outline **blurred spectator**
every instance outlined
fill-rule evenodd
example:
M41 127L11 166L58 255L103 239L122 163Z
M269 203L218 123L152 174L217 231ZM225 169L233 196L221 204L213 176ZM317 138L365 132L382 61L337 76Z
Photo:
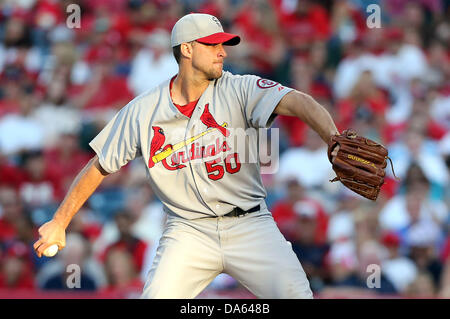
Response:
M38 49L32 46L32 31L31 24L28 23L29 16L27 11L15 10L9 18L4 22L2 36L2 42L0 45L0 73L4 70L5 65L10 64L20 65L27 73L34 73L38 71L42 62L42 57Z
M317 240L318 228L319 228L318 219L319 210L318 207L311 203L306 201L299 201L294 205L294 209L297 216L294 222L294 229L290 238L286 238L291 242L293 251L297 256L310 281L312 291L318 291L323 285L323 280L326 276L325 263L325 257L328 252L329 247L326 242Z
M81 235L74 233L69 233L66 237L66 247L55 256L52 261L42 267L38 274L38 282L41 288L45 290L71 290L68 284L68 280L72 283L73 276L69 278L75 271L67 266L76 265L81 269L79 280L80 284L79 290L84 291L96 291L102 283L104 283L102 267L91 259L90 245Z
M159 84L177 74L178 70L178 65L175 60L170 45L170 34L166 30L158 29L149 34L144 44L143 42L143 48L139 50L131 63L131 70L128 79L129 86L133 91L135 95L139 95L159 85Z
M388 201L380 213L379 218L380 225L382 229L404 232L411 226L421 221L424 221L441 225L447 221L448 215L448 209L443 201L431 199L429 195L430 189L430 184L419 166L415 165L410 168L407 176L404 181L404 193L400 193Z
M289 81L290 81L292 87L305 93L309 94L318 99L326 100L331 98L331 87L329 81L329 75L326 70L327 56L327 49L325 41L314 41L310 46L308 51L304 53L294 55L291 60L290 77Z
M41 71L37 79L37 83L42 86L42 91L46 94L46 98L51 102L58 104L62 102L67 104L70 91L70 85L73 83L83 83L88 73L87 67L83 62L78 59L80 55L74 42L74 31L64 24L58 26L48 34L48 53L45 58ZM59 82L57 85L53 85L55 81Z
M392 17L392 19L401 19L406 21L404 22L410 22L417 21L421 22L420 16L422 16L424 11L427 11L435 14L442 10L442 2L439 0L426 0L412 1L414 2L403 0L392 0L384 3L386 10Z
M61 179L61 187L63 190L63 194L67 192L74 179L80 170L87 164L91 157L91 155L81 150L80 145L79 136L71 131L60 134L54 147L46 149L44 153L45 161L47 166L51 166L53 170L57 172Z
M0 189L0 249L3 245L3 244L16 238L18 234L18 231L16 225L16 221L21 220L25 214L24 210L24 206L17 192L12 188L4 187Z
M81 115L80 110L76 109L68 103L67 88L67 82L64 75L60 73L61 74L56 75L48 85L46 95L43 102L33 111L33 118L42 125L44 132L44 147L48 148L55 147L61 135L66 134L77 134L81 128Z
M402 134L407 134L407 131L415 129L423 134L425 138L430 140L433 142L440 140L446 133L446 128L442 121L436 118L432 115L430 106L436 99L432 100L432 95L431 93L426 96L425 91L428 90L424 87L424 83L418 79L411 80L411 91L415 92L414 96L411 96L411 100L408 104L408 109L400 110L394 106L386 113L387 123L383 130L383 134L386 140L386 143L392 143L402 138Z
M445 87L445 82L448 81L448 77L450 74L450 69L449 58L447 53L446 48L443 42L436 39L431 42L429 47L427 51L427 55L429 67L426 74L425 80L431 87L435 87L439 89Z
M444 160L448 171L450 172L450 130L442 139L439 145L440 151L442 156ZM443 193L444 200L448 208L449 206L450 208L450 187L446 187L444 190L444 195Z
M382 245L375 240L368 240L358 246L358 278L362 287L367 288L373 289L378 294L386 294L395 295L397 292L393 284L385 274L381 266L386 257L386 253ZM368 278L372 271L370 267L374 266L378 266L381 272L379 279L379 286L375 286L375 288L368 287L369 278Z
M11 113L20 113L20 103L22 95L28 93L32 86L28 77L20 66L10 64L6 66L1 75L0 80L1 85L0 90L0 118L5 115Z
M409 248L409 256L415 263L420 273L421 272L426 272L430 274L433 281L433 285L437 288L440 283L443 268L439 258L438 252L439 242L442 238L441 230L434 224L425 222L414 224L408 231L406 240Z
M292 147L300 147L304 144L306 137L306 133L307 125L298 118L280 115L276 117L273 126L280 129L280 154L284 153L285 150Z
M20 110L18 114L12 113L6 115L0 118L0 152L3 152L5 155L10 156L18 155L18 153L25 150L40 149L44 143L44 132L42 124L35 120L32 116L32 112L35 107L34 95L23 91L19 100L20 104ZM14 135L10 133L14 131Z
M322 188L326 182L327 184L333 173L327 154L327 146L316 132L310 128L308 128L304 146L289 149L281 155L279 169L277 178L280 182L284 181L288 178L293 177L297 178L305 188Z
M22 153L22 167L24 174L24 180L20 188L20 192L21 196L27 204L34 208L46 206L50 205L56 201L62 200L63 196L61 185L61 176L50 164L46 163L43 152L40 150Z
M327 233L327 239L329 243L333 243L348 240L352 240L355 235L355 222L353 213L361 204L358 198L355 195L345 192L338 203L336 208L330 216Z
M367 242L374 242L378 240L379 236L379 228L377 211L377 207L366 203L362 204L353 211L354 232L354 241L358 250Z
M38 236L38 228L34 224L28 211L24 211L24 212L20 218L16 218L14 222L15 226L16 232L15 240L17 240L29 246L31 249L35 241Z
M95 26L99 32L101 27L106 28L108 27L117 32L120 37L124 41L135 44L136 43L142 43L142 40L145 39L148 33L159 27L164 28L169 25L173 26L175 23L168 13L167 8L159 7L158 1L129 0L127 1L125 10L121 10L113 19L107 19L109 14L108 10L103 9L103 15L99 14L100 6L92 5L96 12L97 18Z
M102 230L103 225L99 222L95 212L90 209L86 205L79 210L79 211L72 219L69 225L66 230L69 233L75 233L80 235L88 241L90 245L93 244L100 234Z
M150 185L146 180L141 180L141 182L137 183L127 195L126 206L132 216L134 222L132 226L132 234L146 243L147 247L144 256L143 264L140 270L141 274L141 278L145 279L148 272L153 262L161 235L162 235L167 216L163 209L162 203L156 198Z
M119 171L113 174L110 174L105 178L100 186L88 200L87 204L97 215L99 222L103 223L106 230L110 224L115 225L114 220L114 216L116 212L125 208L126 202L126 195L127 191L123 186L128 178L128 166L125 166ZM116 229L114 225L112 229Z
M439 293L439 297L442 298L446 298L446 299L450 298L450 258L447 258L444 262L444 266L443 273L441 278L441 282L439 288L440 288Z
M447 129L447 133L450 129L450 95L448 91L446 94L435 92L434 97L430 103L431 103L430 109L430 113L433 119L443 127ZM449 82L450 76L450 69L447 73L447 82ZM450 63L448 61L443 65L449 65Z
M64 20L64 14L63 7L61 3L57 1L47 0L42 0L37 2L34 8L35 14L34 18L36 26L44 30L49 30L53 27L60 23Z
M111 244L106 248L104 252L104 256L108 255L108 251L115 249L122 249L130 252L134 262L136 271L140 272L143 266L144 261L144 257L147 249L147 243L143 241L139 238L135 237L132 232L132 227L135 220L133 216L130 212L126 210L116 212L114 218L118 233L118 239Z
M283 6L279 12L279 17L280 25L282 29L290 47L294 50L300 51L305 49L315 40L320 40L327 39L330 35L330 28L331 28L329 15L323 6L310 0L296 0L292 6L294 10L283 10Z
M429 181L437 186L443 187L449 180L449 174L444 161L439 151L438 144L427 137L425 131L425 123L422 119L415 117L416 121L409 120L408 127L402 136L401 140L394 143L389 146L389 152L395 168L395 173L400 179L405 178L408 171L413 163L418 164ZM392 174L389 170L387 173Z
M87 57L92 72L88 82L71 91L73 95L77 95L76 99L74 99L75 105L83 110L84 115L94 121L101 120L108 121L118 110L126 105L134 97L128 86L126 77L118 73L115 66L118 62L118 48L110 45L103 45L90 52Z
M282 31L278 22L278 18L270 1L253 0L245 3L235 17L233 23L234 31L246 40L242 42L242 45L237 51L236 48L231 49L232 52L239 54L239 58L234 62L240 62L237 67L240 72L256 74L264 78L276 79L275 71L286 56L286 50L284 41L282 35Z
M407 29L403 30L393 27L385 33L387 49L382 59L372 67L377 82L384 88L388 89L394 96L398 96L402 90L408 90L411 79L424 77L428 68L427 60L422 47L422 41L417 31L413 29Z
M0 289L33 289L35 285L34 280L34 276L29 260L31 249L23 243L18 241L11 244L7 250L4 257L0 261Z
M355 5L355 1L333 1L331 13L331 27L336 36L339 40L341 42L347 43L361 37L367 29L366 28L365 18L362 13Z
M331 97L331 88L329 82L328 76L325 70L325 65L327 57L327 49L325 43L321 41L314 41L311 45L307 53L294 55L290 60L289 75L289 79L282 79L282 82L290 83L290 86L298 90L311 95L328 110L333 115L334 109L326 107ZM289 147L298 147L303 145L307 136L307 125L302 121L296 117L282 116L278 116L277 120L281 125L281 129L286 131L286 137L289 141Z
M248 4L243 1L223 0L182 0L185 4L185 10L189 12L196 12L210 14L216 16L221 22L225 28L233 27L232 25L233 19L237 13L241 11L243 6L248 6Z
M381 267L382 271L395 287L399 293L404 293L409 285L417 278L418 270L414 262L408 257L401 254L400 249L400 238L395 232L386 232L381 238L381 242L387 250L387 258L382 262Z
M381 48L382 54L379 56L367 51L364 41L358 38L348 47L349 55L344 58L339 64L336 71L336 76L334 80L334 91L337 98L344 98L348 96L363 71L370 71L373 75L374 83L380 88L388 91L394 99L409 99L411 94L409 90L410 81L415 78L422 78L427 70L427 61L425 55L417 42L417 34L413 31L409 31L408 36L415 39L416 41L411 40L407 43L408 38L398 29L392 28L383 33L384 37L381 41ZM370 35L376 35L381 31L373 29L367 32Z
M342 129L349 128L358 119L367 118L372 127L376 129L375 131L378 132L383 128L385 111L388 107L388 102L386 94L375 85L372 72L364 69L346 98L339 100L337 104L338 112L336 121L336 125ZM367 125L365 122L363 127L367 129ZM365 132L359 132L359 134L366 135ZM369 135L370 138L376 139Z
M14 165L12 161L8 160L6 156L5 157L0 150L0 187L11 187L17 190L19 190L20 185L23 180L23 175L20 169L17 165Z
M331 244L329 253L326 260L327 264L330 274L330 281L328 282L329 286L342 286L347 280L353 276L357 268L358 264L355 245L351 240L339 240L341 241L336 241Z
M288 237L295 237L298 230L296 223L298 219L296 207L301 207L302 204L309 206L313 210L315 211L317 222L317 226L314 230L314 239L315 243L325 243L328 223L328 217L320 202L312 198L307 194L304 186L296 179L290 179L286 181L287 185L287 193L285 198L276 202L271 210L274 219L281 232Z
M376 62L373 56L365 52L364 43L360 38L357 38L347 46L348 53L339 63L336 68L333 86L333 92L335 97L339 99L344 98L348 96L363 71L371 70L371 66Z
M397 292L393 285L381 270L378 280L379 285L374 287L369 287L368 282L368 277L372 268L368 267L376 264L379 268L383 257L383 252L380 246L375 241L366 241L358 250L349 242L343 242L331 248L330 257L332 280L332 286L345 288L352 287L362 291L370 289L374 294L388 294L395 295Z
M106 255L105 264L105 271L107 276L108 282L107 286L101 291L108 292L118 291L125 292L129 290L141 291L143 287L143 283L139 278L135 263L131 253L124 249L116 247L109 250Z
M420 272L417 276L415 280L408 286L404 294L405 297L410 298L420 298L424 299L429 298L434 298L436 295L436 288L433 282L433 280L429 273L425 272Z

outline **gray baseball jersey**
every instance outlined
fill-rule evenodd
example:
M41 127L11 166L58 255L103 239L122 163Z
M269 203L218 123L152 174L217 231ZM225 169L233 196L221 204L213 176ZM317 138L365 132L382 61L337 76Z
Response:
M283 96L292 90L272 81L249 75L242 76L224 72L220 78L211 82L198 101L191 117L184 116L173 103L170 94L170 80L133 100L118 113L90 144L97 154L101 165L107 172L113 173L138 156L142 157L148 168L147 173L154 192L162 202L169 216L142 294L141 298L195 298L219 273L228 273L257 296L265 298L311 298L312 294L306 275L290 244L279 231L264 201L266 194L261 178L259 160L250 160L251 154L243 154L243 150L258 152L258 148L251 148L257 141L244 137L244 148L233 142L239 131L269 127L273 121L273 111ZM260 204L259 211L239 217L224 216L236 207L247 210Z
M113 173L138 156L142 156L148 168L148 175L152 188L163 204L166 211L187 219L193 219L211 216L223 216L236 207L247 210L259 204L265 209L264 200L266 193L261 180L259 161L247 162L237 149L237 143L232 143L233 133L237 129L246 130L250 128L268 128L273 122L273 110L284 95L293 90L275 82L252 75L234 75L229 72L224 72L220 78L211 82L200 98L190 119L182 114L173 103L169 91L170 79L163 83L158 87L137 97L124 107L89 144L97 154L101 165L107 172Z

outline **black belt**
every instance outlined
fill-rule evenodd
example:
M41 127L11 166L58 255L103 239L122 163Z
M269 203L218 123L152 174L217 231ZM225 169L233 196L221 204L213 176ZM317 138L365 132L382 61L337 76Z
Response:
M238 207L235 208L230 212L223 216L228 217L236 217L244 215L250 213L255 212L260 210L260 205L258 205L254 207L246 211L245 211Z

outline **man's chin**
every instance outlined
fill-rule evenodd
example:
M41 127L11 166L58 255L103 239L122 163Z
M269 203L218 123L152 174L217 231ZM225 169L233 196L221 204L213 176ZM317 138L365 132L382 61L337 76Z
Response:
M220 72L215 72L214 74L210 74L208 79L210 80L208 81L212 81L218 79L222 76L223 70L220 70Z

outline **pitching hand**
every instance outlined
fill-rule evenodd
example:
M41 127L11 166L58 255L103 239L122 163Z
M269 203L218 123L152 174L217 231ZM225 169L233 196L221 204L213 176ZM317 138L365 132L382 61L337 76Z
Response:
M50 246L54 244L58 245L59 251L65 247L65 228L59 223L53 219L48 222L42 225L39 229L39 236L40 236L39 240L35 242L33 246L38 257L42 257L45 250Z

